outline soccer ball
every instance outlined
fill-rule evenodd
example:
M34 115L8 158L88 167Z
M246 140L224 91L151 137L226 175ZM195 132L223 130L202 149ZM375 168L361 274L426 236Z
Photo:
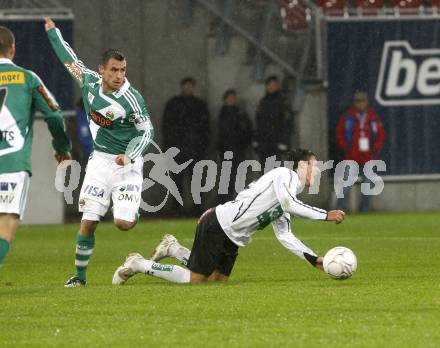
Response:
M331 249L326 253L323 259L323 265L324 271L334 279L343 280L351 277L357 268L357 261L356 257L353 252L349 249L345 247L339 246Z

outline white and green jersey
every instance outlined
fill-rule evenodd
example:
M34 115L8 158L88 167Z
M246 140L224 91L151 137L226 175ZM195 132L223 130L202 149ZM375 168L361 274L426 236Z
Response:
M57 102L38 76L32 72L14 64L10 59L0 58L0 174L20 172L25 171L31 174L31 156L33 136L33 126L35 111L41 111L53 138L53 147L59 153L65 153L70 151L71 145L65 131L64 121L60 112Z
M94 150L114 155L125 154L133 160L137 157L143 155L154 136L154 132L144 100L138 91L131 87L127 79L120 89L112 93L103 93L102 88L102 79L98 73L85 67L84 63L78 58L68 43L64 41L58 28L53 28L47 32L51 44L57 56L81 88L84 105L89 121L90 130L94 140Z
M290 227L290 214L314 220L327 220L327 211L304 204L296 196L302 187L300 180L296 172L284 167L280 167L271 170L238 194L235 200L216 207L216 213L219 223L227 236L238 246L243 247L251 242L253 234L271 224L277 238L284 247L302 259L307 259L308 255L316 256L316 254L292 234Z

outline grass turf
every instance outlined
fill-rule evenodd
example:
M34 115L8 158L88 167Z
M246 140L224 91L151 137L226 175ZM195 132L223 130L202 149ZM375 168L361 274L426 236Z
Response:
M64 289L62 284L73 272L75 225L49 226L22 226L4 266L0 271L0 347L38 346L93 347L154 347L221 347L440 347L440 285L439 278L440 226L438 213L422 214L370 214L349 216L342 225L296 219L293 223L294 232L321 255L332 246L341 245L353 248L358 258L358 272L348 281L336 281L315 270L282 248L269 228L257 233L252 244L241 250L229 284L174 285L158 279L137 275L124 286L114 288L110 283L114 269L121 263L128 252L137 250L148 256L164 232L174 233L183 245L191 246L195 220L159 220L140 223L134 230L127 233L118 231L110 224L101 224L98 230L96 247L88 270L88 284L86 288Z

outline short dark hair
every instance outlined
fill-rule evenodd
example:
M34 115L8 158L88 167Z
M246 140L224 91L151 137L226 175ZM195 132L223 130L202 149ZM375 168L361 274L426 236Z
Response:
M101 57L101 64L105 65L110 59L114 59L119 61L123 61L126 59L124 53L121 52L121 51L114 49L109 49L104 52L103 53Z
M0 54L5 55L8 53L9 49L13 46L15 42L15 38L14 35L11 30L3 26L0 26Z
M185 77L181 80L180 85L182 86L188 83L192 84L193 85L197 84L196 83L196 80L192 77Z
M224 101L231 95L237 95L237 93L235 89L228 89L224 92L223 97L223 101Z
M296 170L300 161L309 161L311 157L317 157L315 153L311 151L311 150L298 148L293 150L289 151L287 155L289 161L293 162L293 170Z
M265 85L269 84L271 82L276 82L278 83L279 81L278 76L274 75L271 75L267 77L265 81Z

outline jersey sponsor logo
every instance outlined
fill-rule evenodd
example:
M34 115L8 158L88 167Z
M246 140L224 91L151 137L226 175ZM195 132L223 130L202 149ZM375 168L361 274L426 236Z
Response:
M104 193L105 193L104 189L91 185L87 185L84 190L83 192L94 197L104 197Z
M14 191L17 185L17 183L15 182L0 182L0 191L10 191L8 190Z
M273 221L279 218L283 215L283 211L280 204L278 204L273 207L269 209L257 216L258 224L259 224L258 229L263 229Z
M114 113L110 111L107 111L105 115L109 120L113 120L114 118Z
M0 75L0 84L24 84L25 82L25 77L24 72L10 71L12 72L1 72Z
M101 127L106 128L113 128L112 121L101 114L95 111L91 111L89 114L94 123L95 123Z
M138 185L131 184L127 184L122 186L119 188L119 191L124 192L124 191L128 192L132 192L137 191L135 192L140 192L140 186Z
M54 99L50 96L48 92L44 86L39 86L37 89L37 90L41 95L48 105L52 111L54 111L58 110L58 106Z
M15 138L15 136L14 131L4 131L0 130L0 141L4 141L9 142L13 141Z
M14 195L4 195L0 194L0 203L7 204L11 204L13 201L15 197Z
M118 200L122 201L123 200L137 203L141 200L140 199L138 195L131 193L133 194L126 193L122 193L118 195Z
M416 105L440 105L440 49L436 48L420 49L414 49L408 41L387 41L384 45L375 97L378 102L385 106Z
M66 68L73 77L81 82L83 81L82 72L80 68L73 62L72 63L64 62L64 64Z

